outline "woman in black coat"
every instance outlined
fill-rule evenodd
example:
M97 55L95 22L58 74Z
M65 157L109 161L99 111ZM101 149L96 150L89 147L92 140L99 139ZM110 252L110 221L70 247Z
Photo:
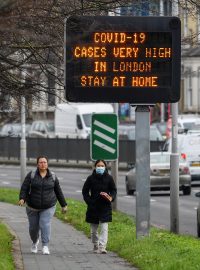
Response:
M107 243L108 239L108 222L112 222L112 209L111 202L115 199L117 191L114 181L112 177L108 172L106 162L103 160L97 160L95 163L95 168L92 174L87 178L82 190L83 198L87 205L86 222L90 223L91 227L91 239L94 246L94 253L107 253L106 248ZM98 236L98 228L100 224L100 233Z

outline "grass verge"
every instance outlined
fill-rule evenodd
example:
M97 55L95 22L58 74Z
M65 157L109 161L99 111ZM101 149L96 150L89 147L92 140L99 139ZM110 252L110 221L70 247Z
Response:
M12 243L13 237L8 230L5 224L1 223L1 220L0 222L0 269L9 270L14 270L14 262L12 256Z
M135 266L142 270L200 270L200 244L199 240L191 236L177 235L171 233L167 231L151 227L150 236L136 241L135 223L133 218L125 214L118 212L113 212L113 222L109 224L109 236L108 249L115 252ZM82 231L89 236L89 226L85 221L85 215L86 207L84 203L74 200L68 200L68 210L67 214L63 215L59 206L57 205L56 216L60 219L71 224L79 230ZM18 191L11 189L0 189L0 201L2 201L17 204L18 198Z

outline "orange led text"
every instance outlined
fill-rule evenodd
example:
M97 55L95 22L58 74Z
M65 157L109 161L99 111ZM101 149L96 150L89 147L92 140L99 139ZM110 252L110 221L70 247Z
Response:
M114 57L123 58L137 58L138 56L139 48L135 47L114 47L113 49L113 53Z
M154 76L156 77L132 77L132 86L135 87L156 87L158 86L157 79L158 81L158 77Z
M90 47L82 46L84 47L78 46L76 46L74 50L74 56L77 58L88 58L86 57L93 58L98 58L102 57L102 58L106 57L106 48L104 47L96 47L88 46Z
M112 65L113 69L111 69L115 72L151 72L152 67L152 63L150 62L113 62Z
M118 77L114 77L113 80L113 84L112 85L116 87L121 87L125 86L125 81L126 77L124 76L120 76Z
M146 38L146 34L142 32L140 33L134 33L130 34L122 32L95 32L94 35L94 42L97 43L113 43L117 44L117 43L121 44L128 43L126 42L130 41L130 43L135 43L133 44L141 43L145 42Z
M90 86L90 87L93 86L97 87L101 86L105 86L106 84L106 77L100 76L81 76L81 84L83 87Z
M159 58L170 58L171 56L171 48L146 48L145 55L148 59L148 57Z

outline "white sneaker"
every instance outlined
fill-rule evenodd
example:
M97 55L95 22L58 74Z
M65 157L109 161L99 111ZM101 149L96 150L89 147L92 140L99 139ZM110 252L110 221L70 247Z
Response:
M45 255L49 255L50 254L48 246L43 246L42 251L43 254Z
M107 251L104 246L99 246L99 252L102 254L107 254Z
M36 254L38 251L39 238L36 243L32 243L31 250L31 252Z
M94 253L98 253L99 252L99 248L98 244L94 244L93 251Z

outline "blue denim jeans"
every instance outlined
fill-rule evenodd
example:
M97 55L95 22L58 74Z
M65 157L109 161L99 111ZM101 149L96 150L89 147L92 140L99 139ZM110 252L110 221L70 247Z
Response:
M53 216L55 212L56 206L54 206L52 207L47 209L41 210L35 210L28 207L26 207L26 212L28 217L29 223L29 231L30 237L33 243L36 243L39 238L39 234L41 231L41 236L42 246L48 246L49 240L50 242L51 226L51 221Z

